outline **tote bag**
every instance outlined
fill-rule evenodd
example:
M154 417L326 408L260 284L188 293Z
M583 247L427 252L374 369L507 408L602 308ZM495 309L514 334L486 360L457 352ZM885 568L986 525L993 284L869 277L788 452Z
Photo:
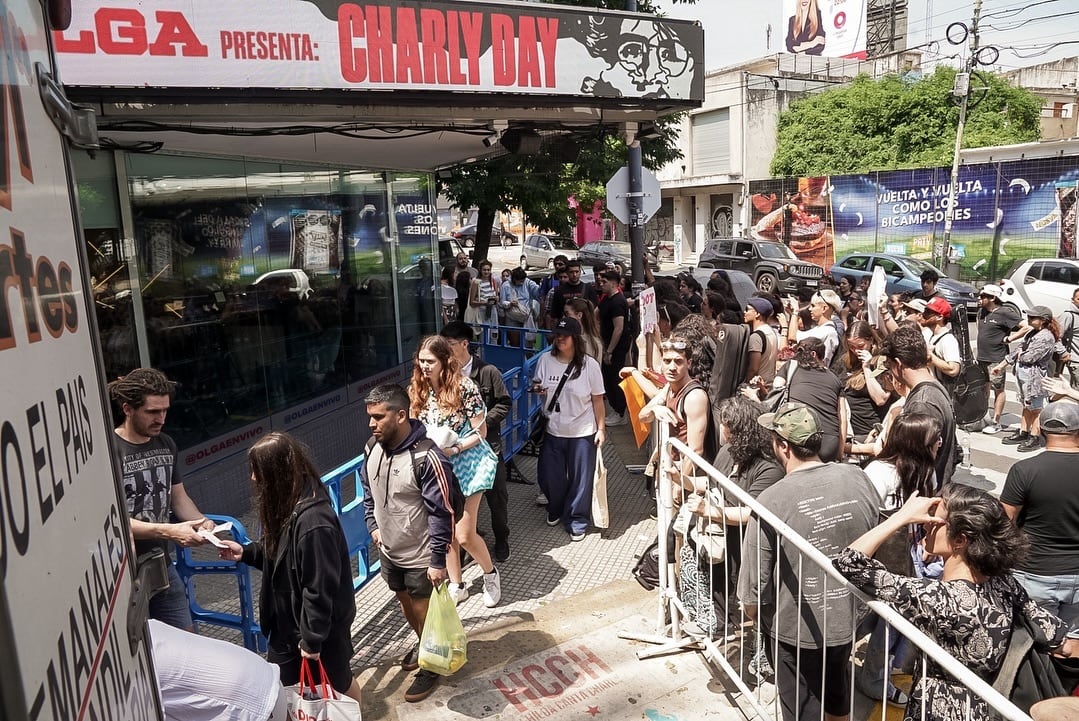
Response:
M321 671L322 684L315 686L308 658L301 658L300 679L298 684L286 687L283 691L286 701L287 718L291 721L361 721L361 711L358 702L350 697L339 694L326 680L327 676L320 661L316 661Z

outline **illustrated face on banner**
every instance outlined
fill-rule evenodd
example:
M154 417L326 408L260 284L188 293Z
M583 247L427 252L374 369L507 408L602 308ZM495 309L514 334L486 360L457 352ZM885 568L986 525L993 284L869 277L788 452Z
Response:
M608 63L608 68L600 73L598 78L585 78L585 88L599 96L663 98L689 91L695 64L684 42L671 28L644 21L628 19L600 19L592 22L586 42L592 53Z

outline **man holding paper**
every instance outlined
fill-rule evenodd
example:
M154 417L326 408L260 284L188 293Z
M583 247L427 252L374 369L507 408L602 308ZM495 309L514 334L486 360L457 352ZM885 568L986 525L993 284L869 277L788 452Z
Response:
M208 541L200 530L213 531L214 523L204 517L185 490L177 462L177 445L162 429L175 385L157 369L139 368L108 384L109 392L119 424L115 429L116 437L114 447L123 481L127 510L130 516L136 556L160 546L168 554L170 541L185 547L201 545ZM171 562L168 566L169 588L153 596L149 603L149 617L192 632L194 627L182 581ZM171 522L170 511L179 521Z

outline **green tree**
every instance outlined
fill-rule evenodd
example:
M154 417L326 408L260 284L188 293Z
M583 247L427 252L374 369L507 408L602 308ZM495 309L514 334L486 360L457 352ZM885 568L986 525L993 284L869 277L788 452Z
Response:
M957 70L940 66L932 73L913 83L893 75L876 81L861 75L848 86L823 92L792 103L789 109L781 114L777 131L777 150L769 168L774 176L796 176L838 174L941 165L951 166L960 108L951 95ZM1040 136L1040 100L1027 90L1010 86L1000 77L984 71L971 78L972 93L963 140L963 148L980 147L1036 141Z
M565 142L552 136L538 155L502 155L451 168L437 179L437 189L460 209L477 208L477 230L473 259L474 264L487 257L490 245L490 232L497 212L520 207L531 224L561 234L568 234L575 223L575 213L567 201L572 194L583 207L591 208L595 200L606 198L605 185L610 176L626 164L627 148L624 139L614 126L577 129L568 137L581 148L574 162L565 162L559 153L552 152L553 146ZM672 114L655 121L661 137L641 142L643 165L654 170L683 156L677 145L677 128L683 114ZM558 0L558 4L613 10L625 10L625 0ZM648 13L657 12L650 0L638 0L638 11ZM696 0L673 0L675 4L693 4Z

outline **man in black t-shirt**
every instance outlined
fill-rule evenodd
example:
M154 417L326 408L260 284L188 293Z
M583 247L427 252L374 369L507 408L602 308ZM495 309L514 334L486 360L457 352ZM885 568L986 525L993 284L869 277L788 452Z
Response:
M940 422L942 429L941 446L936 457L936 471L938 488L950 482L956 463L957 440L954 413L949 395L927 366L928 349L921 331L908 326L902 326L885 338L880 347L880 354L889 360L887 365L893 376L900 379L905 386L910 389L903 407L903 414L921 413L932 416Z
M1079 406L1070 401L1056 401L1046 405L1040 416L1040 426L1046 440L1046 450L1036 456L1016 462L1009 471L1000 499L1008 515L1023 529L1030 540L1030 552L1014 573L1032 599L1068 623L1074 633L1079 623L1079 494L1076 487L1075 465L1079 458Z
M201 545L208 541L197 532L202 529L213 530L214 522L204 517L185 490L177 461L177 445L162 429L175 385L160 370L140 368L109 384L109 392L115 410L124 417L116 427L114 448L121 473L136 553L141 554L159 547L169 552L169 541L185 547ZM183 584L171 562L168 566L169 588L150 598L149 616L180 629L194 630ZM172 523L170 514L180 520Z
M554 289L550 309L550 317L556 321L563 317L566 300L577 297L584 297L593 302L597 300L594 290L589 286L581 282L581 268L580 261L576 259L570 259L566 265L569 280L565 283L561 283Z
M977 318L977 362L985 371L988 378L989 405L992 415L982 432L995 435L1000 429L1000 419L1003 413L1006 401L1005 386L1005 371L995 375L989 372L990 368L1003 360L1009 351L1007 338L1019 325L1022 319L1018 311L1014 306L1001 304L1002 289L998 284L987 284L980 291L980 308Z
M617 270L608 270L597 276L597 282L603 295L598 307L598 313L603 350L601 366L606 397L613 412L606 417L606 426L621 425L627 422L626 415L627 406L624 394L619 384L620 380L619 372L626 364L626 357L630 348L631 336L629 329L629 308L625 297L621 290L621 277Z

